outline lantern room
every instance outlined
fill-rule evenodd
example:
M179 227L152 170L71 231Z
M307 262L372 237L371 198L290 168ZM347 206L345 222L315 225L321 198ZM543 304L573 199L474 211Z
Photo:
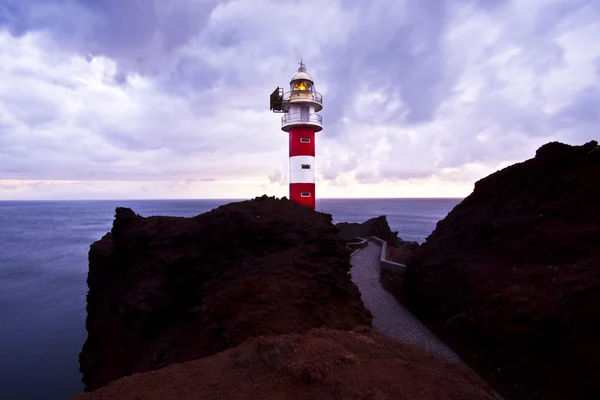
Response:
M316 91L313 78L307 73L305 64L301 60L300 65L297 71L292 77L290 81L290 90L284 93L282 88L278 88L272 93L270 98L271 108L274 112L282 112L286 114L282 117L282 130L286 131L295 126L309 126L313 128L318 132L322 129L322 119L318 112L322 110L322 95Z
M297 71L292 77L290 83L290 91L287 98L288 104L294 104L309 106L311 113L315 113L321 111L322 107L322 97L320 93L316 92L313 78L307 73L305 64L301 61L300 66Z

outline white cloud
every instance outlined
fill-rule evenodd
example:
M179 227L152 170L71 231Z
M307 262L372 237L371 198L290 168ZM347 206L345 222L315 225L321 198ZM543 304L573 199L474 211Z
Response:
M239 0L224 2L194 0L169 8L161 2L149 2L144 6L127 3L121 12L102 0L92 8L75 0L62 16L52 1L38 7L33 14L22 13L0 22L0 179L0 198L73 197L252 197L263 192L286 195L287 137L279 128L279 117L269 112L266 99L276 85L285 86L302 56L325 99L324 130L317 135L318 192L328 196L467 196L474 182L508 163L532 157L537 147L551 139L576 144L595 138L593 110L600 108L600 44L600 7L592 1L505 1L487 9L463 0L426 4L414 0L372 2Z

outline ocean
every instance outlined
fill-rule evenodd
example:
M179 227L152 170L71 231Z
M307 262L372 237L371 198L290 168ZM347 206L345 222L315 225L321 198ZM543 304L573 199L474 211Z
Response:
M87 255L90 245L111 229L115 208L119 206L129 207L142 216L161 215L194 216L235 200L104 200L100 201L0 201L0 399L9 400L66 399L83 389L79 372L78 355L86 338L85 321L86 316L85 305L87 289ZM461 199L319 199L316 210L332 214L335 222L363 222L369 218L386 215L392 230L397 231L402 239L423 242L439 222Z

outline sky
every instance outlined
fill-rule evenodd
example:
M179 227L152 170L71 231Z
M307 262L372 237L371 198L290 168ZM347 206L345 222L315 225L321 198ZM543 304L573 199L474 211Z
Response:
M323 98L323 127L317 136L317 197L464 197L472 191L474 182L504 167L531 158L542 144L555 140L576 145L598 139L600 122L600 1L594 0L368 0L0 0L0 199L68 199L251 198L262 194L287 196L288 138L280 129L280 115L269 111L269 94L278 86L286 88L302 57Z

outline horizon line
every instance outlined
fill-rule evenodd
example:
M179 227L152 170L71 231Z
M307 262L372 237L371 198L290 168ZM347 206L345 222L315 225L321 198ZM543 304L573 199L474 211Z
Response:
M6 202L29 201L33 202L56 201L204 201L208 200L215 201L219 200L226 201L245 201L255 199L260 196L250 198L243 197L219 198L94 198L89 198L71 199L67 198L63 199L0 199L0 202ZM443 200L448 199L465 199L466 197L326 197L318 198L317 201L322 200L428 200L439 199ZM289 200L288 196L276 197L278 196L267 196L270 197L274 197L278 199L285 197Z

